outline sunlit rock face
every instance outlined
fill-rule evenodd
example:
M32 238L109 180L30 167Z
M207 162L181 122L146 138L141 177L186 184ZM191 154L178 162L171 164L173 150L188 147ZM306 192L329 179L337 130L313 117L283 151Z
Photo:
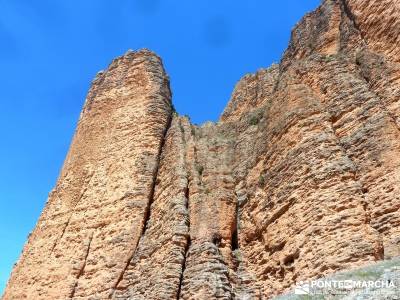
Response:
M71 147L56 186L10 277L3 299L268 299L291 288L297 281L310 279L400 255L400 3L396 0L325 0L318 9L304 17L293 30L290 44L280 64L244 77L239 81L219 122L195 126L185 117L178 116L173 109L168 79L159 57L147 50L129 52L113 61L107 70L97 75L88 94Z

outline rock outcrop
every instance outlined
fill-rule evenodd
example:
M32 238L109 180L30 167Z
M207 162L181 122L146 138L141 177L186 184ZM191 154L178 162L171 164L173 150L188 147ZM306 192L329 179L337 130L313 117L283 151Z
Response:
M295 283L400 255L400 3L396 0L325 0L317 10L305 16L293 31L290 44L280 64L244 77L237 85L219 122L196 126L174 112L168 78L158 57L148 50L129 52L113 61L106 71L98 74L87 97L72 144L56 186L49 196L48 202L13 271L2 299L268 299L293 287Z

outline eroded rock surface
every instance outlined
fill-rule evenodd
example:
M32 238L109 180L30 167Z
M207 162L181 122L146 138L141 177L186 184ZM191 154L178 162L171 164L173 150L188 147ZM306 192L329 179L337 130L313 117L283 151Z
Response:
M105 72L98 74L88 95L71 148L56 186L10 277L3 299L268 299L292 287L294 283L400 255L400 3L395 0L325 0L317 10L305 16L294 28L290 44L280 64L244 77L237 85L219 122L196 126L173 111L168 78L158 57L149 51L129 52L114 61Z

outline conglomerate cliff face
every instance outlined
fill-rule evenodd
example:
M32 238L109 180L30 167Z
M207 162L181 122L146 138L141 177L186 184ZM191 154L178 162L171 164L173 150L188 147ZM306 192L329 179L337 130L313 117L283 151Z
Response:
M168 78L158 57L147 50L129 52L113 61L106 72L98 74L89 93L69 152L56 187L50 194L46 206L13 271L2 299L267 299L292 287L296 281L309 279L400 255L400 2L396 0L325 0L317 10L305 16L293 31L291 42L280 64L244 77L238 84L219 122L195 126L187 118L178 116L173 110Z

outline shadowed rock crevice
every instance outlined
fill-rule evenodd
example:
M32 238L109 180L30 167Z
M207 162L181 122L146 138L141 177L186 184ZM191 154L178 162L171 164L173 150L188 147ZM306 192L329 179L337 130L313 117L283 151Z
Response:
M148 224L151 217L151 207L154 201L154 196L156 183L158 178L159 168L162 152L164 148L167 133L171 126L172 119L172 115L171 115L168 120L167 126L162 139L157 159L156 171L153 179L150 193L149 198L148 204L145 211L144 224L141 236L142 237L144 236L148 227Z
M152 181L150 193L148 203L145 209L144 214L143 220L144 220L141 231L140 238L138 239L136 244L132 250L132 254L130 255L124 268L120 274L112 290L117 290L119 285L125 273L132 261L133 257L134 257L140 241L141 241L146 233L149 221L151 217L151 207L154 200L154 193L158 175L159 167L162 151L164 147L165 142L167 133L171 125L172 120L172 116L169 116L167 126L162 138L156 164L156 170ZM112 299L114 294L109 298Z
M185 200L185 208L188 214L186 220L185 220L187 227L186 243L184 249L183 254L183 258L181 264L181 268L178 287L176 295L177 300L181 299L182 295L182 290L184 279L186 267L186 263L188 256L191 244L190 227L190 203L189 205L191 180L189 175L190 173L188 170L187 143L187 139L185 136L186 134L192 137L193 133L194 133L190 125L190 132L188 133L185 132L185 127L182 122L182 118L179 118L179 127L181 134L181 140L183 145L184 155L184 162L186 173L187 184L184 190Z
M177 294L177 300L181 299L182 287L183 285L184 275L186 267L186 262L189 251L190 246L191 242L190 237L189 239L188 237L187 242L184 252L182 264L182 268L179 280L179 284Z
M77 274L75 282L70 295L69 294L69 298L73 299L75 295L77 287L78 287L79 280L80 278L83 274L84 273L87 262L92 241L94 236L94 231L90 236L87 242L87 247L85 255L83 261L82 265L79 270L78 274Z
M231 242L231 250L234 251L239 249L238 233L238 229L236 227L232 233Z
M144 210L143 223L141 229L140 238L138 238L136 243L132 249L130 254L125 265L111 291L115 291L118 287L134 257L136 253L138 246L140 242L143 238L145 236L149 221L151 217L151 207L154 201L154 197L155 189L159 171L159 167L163 149L164 149L167 134L171 126L172 120L172 111L167 118L167 123L163 133L159 147L158 153L156 159L156 164L154 172L151 183L150 191L148 199L147 204ZM168 87L169 92L169 82L167 81L163 83ZM114 296L114 292L113 292L110 297L111 300ZM168 106L171 100L167 98L167 99ZM167 95L163 95L163 97L170 97Z
M362 40L364 40L363 34L358 25L355 17L348 5L347 0L340 0L340 3L342 7L343 11L347 17L352 23L352 24L357 31L358 31L360 35Z
M50 256L52 255L54 251L57 246L58 242L63 238L67 228L70 223L72 217L72 213L71 216L70 216L65 224L64 228L62 230L61 234L57 240L56 238L56 240L50 251Z
M59 243L63 238L70 223L74 213L74 209L77 207L84 196L92 179L94 175L94 173L90 174L89 174L87 179L85 179L85 184L83 189L78 199L71 209L71 211L67 221L66 221L64 226L59 237L55 240L54 244L51 249L50 252L50 256L51 256Z

